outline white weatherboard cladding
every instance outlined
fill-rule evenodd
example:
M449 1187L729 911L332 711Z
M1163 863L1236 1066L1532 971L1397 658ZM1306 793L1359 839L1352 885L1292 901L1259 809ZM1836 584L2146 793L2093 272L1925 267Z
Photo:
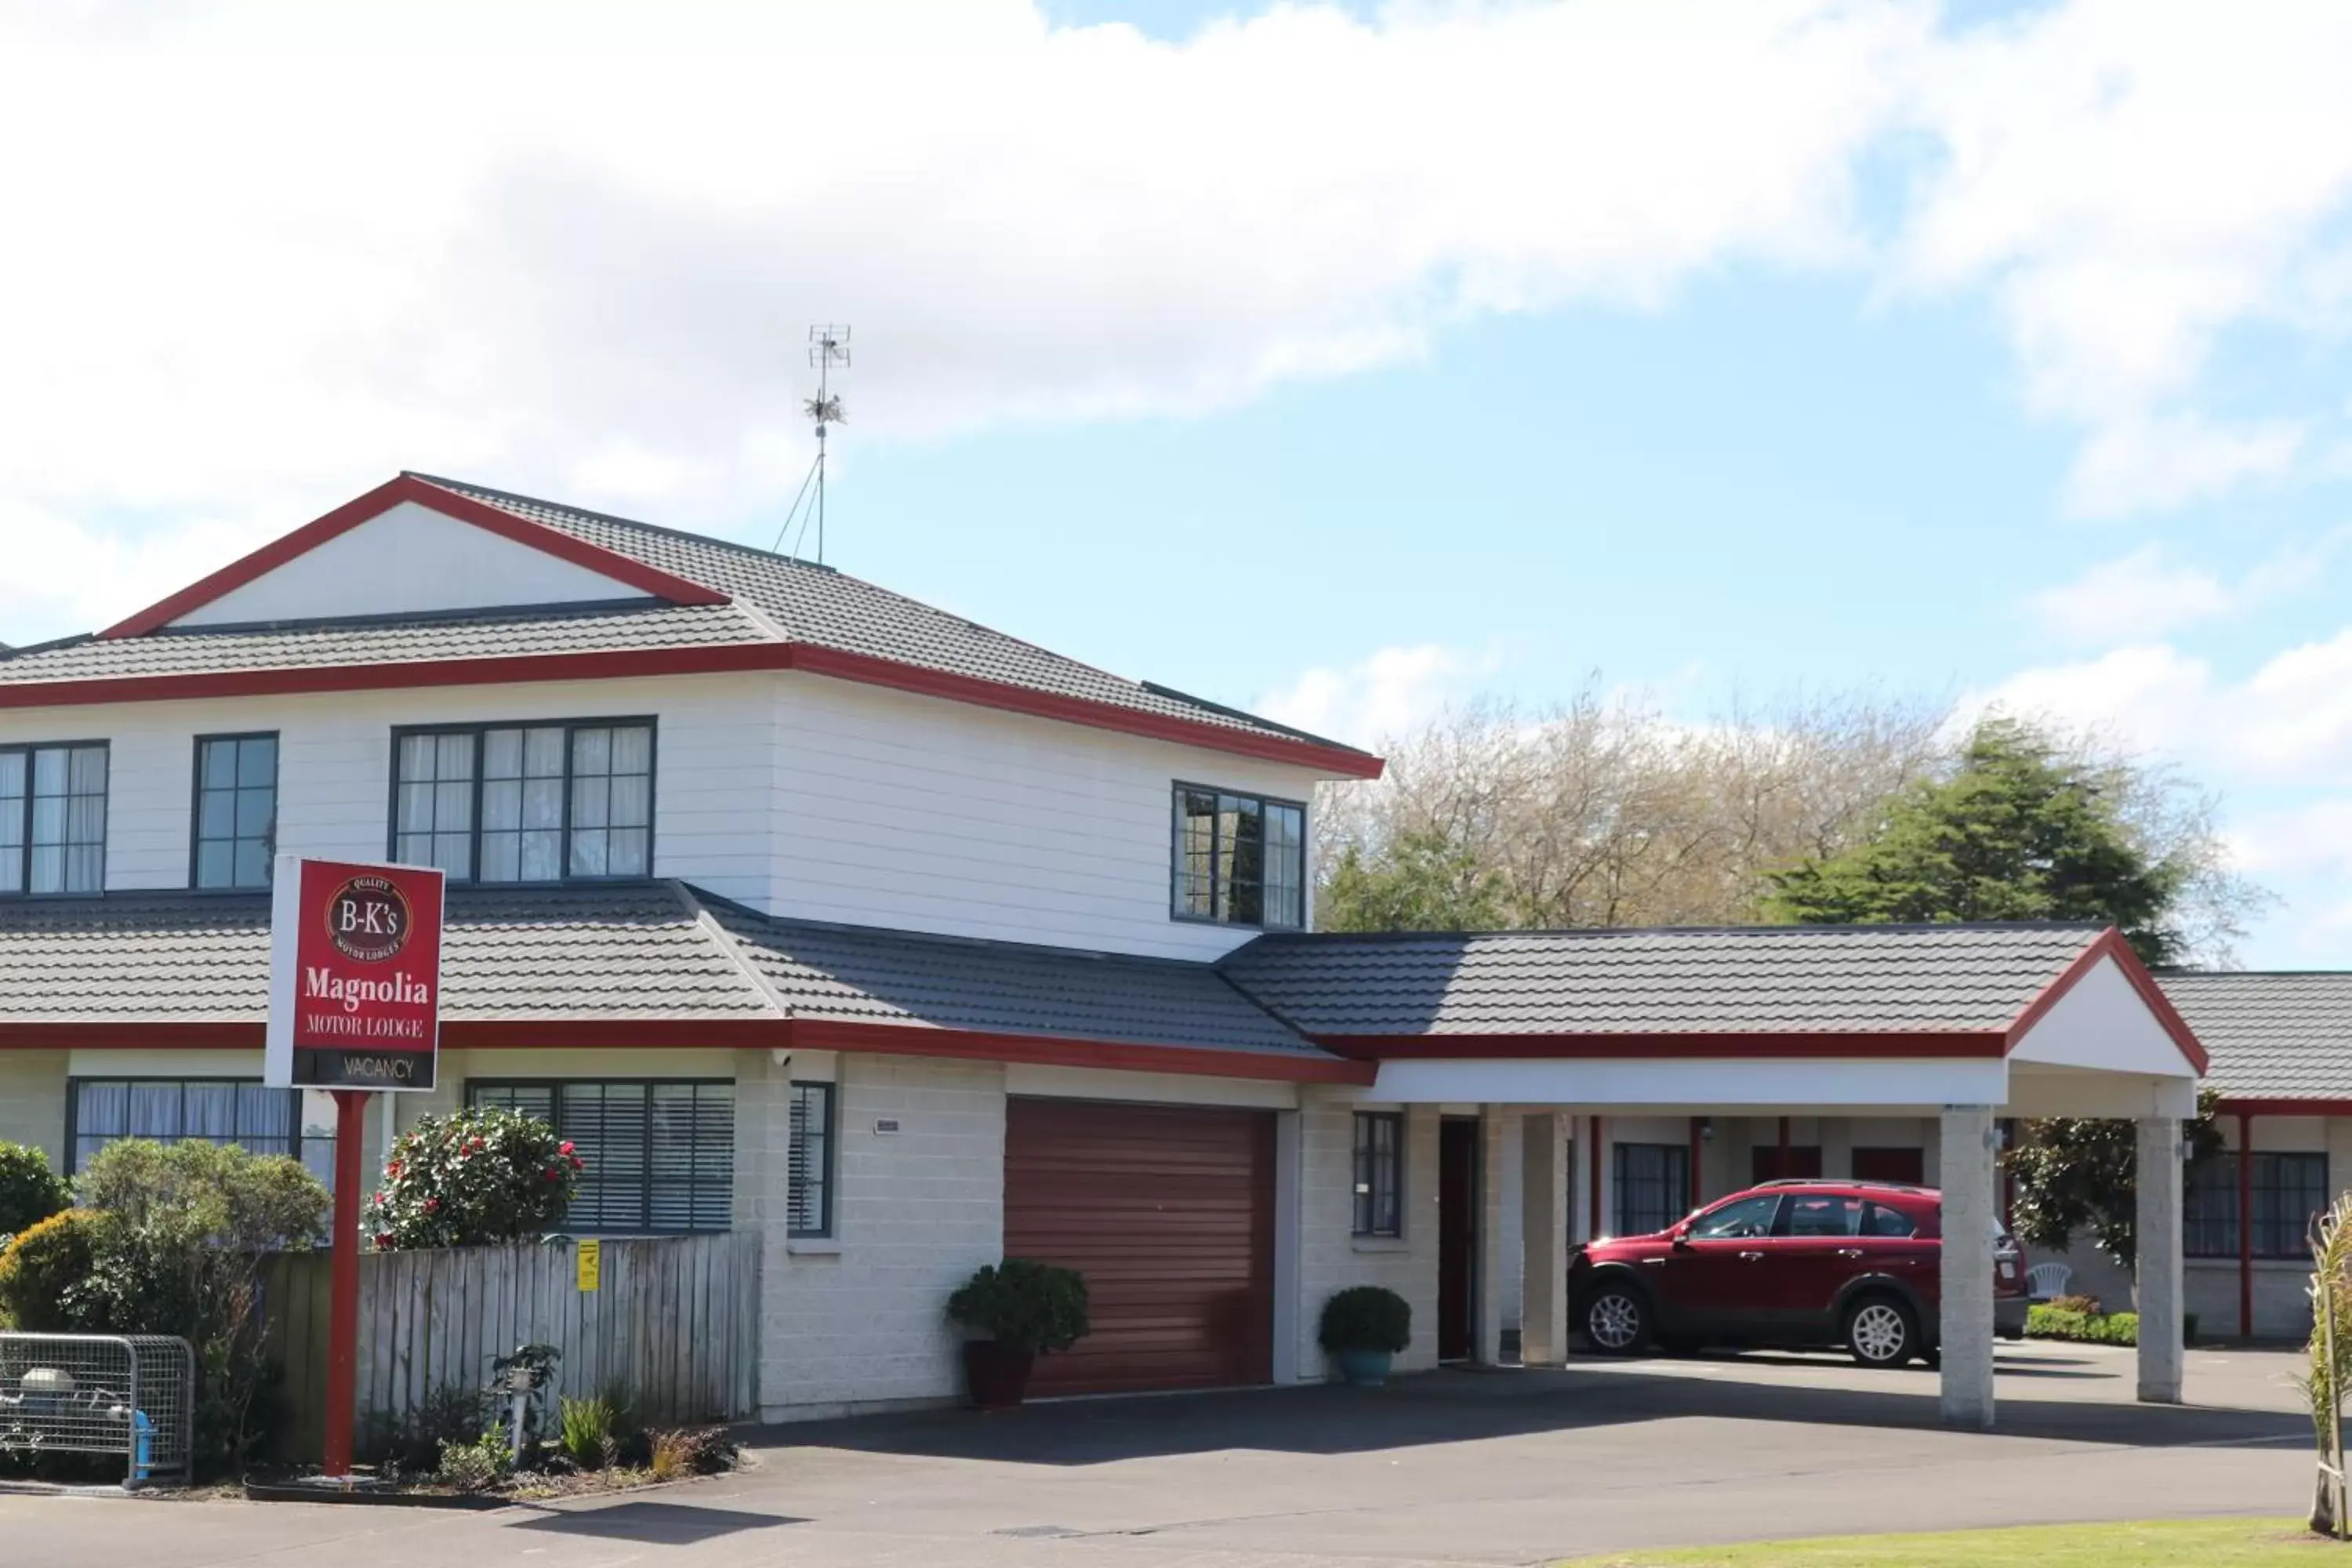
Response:
M1257 933L1248 929L1171 919L1172 784L1180 780L1305 802L1317 779L1310 770L810 675L786 675L776 753L774 913L858 924L1194 960L1216 958Z
M184 889L189 884L195 737L268 730L279 734L278 848L311 857L377 860L389 851L393 729L408 725L653 716L657 723L655 870L757 905L767 897L774 778L775 690L772 676L722 675L434 688L0 710L0 743L100 738L110 742L107 878L109 891Z
M178 626L225 626L328 617L411 614L643 598L646 590L415 503L405 500L173 621Z

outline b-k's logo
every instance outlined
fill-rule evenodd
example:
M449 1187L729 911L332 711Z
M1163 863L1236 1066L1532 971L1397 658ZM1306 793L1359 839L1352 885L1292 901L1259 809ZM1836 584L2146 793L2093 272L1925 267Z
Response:
M364 963L380 963L396 956L407 943L412 925L407 900L389 879L376 875L358 875L344 881L329 900L325 913L328 931L334 947L346 957Z

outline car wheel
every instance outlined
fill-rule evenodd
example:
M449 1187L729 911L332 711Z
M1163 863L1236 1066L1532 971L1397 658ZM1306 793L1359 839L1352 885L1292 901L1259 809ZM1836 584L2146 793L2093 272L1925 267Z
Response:
M1864 1367L1885 1368L1902 1366L1916 1353L1919 1337L1910 1313L1902 1303L1884 1295L1862 1298L1848 1308L1844 1321L1843 1339L1854 1361Z
M1624 1285L1602 1284L1587 1300L1583 1314L1585 1334L1595 1349L1608 1355L1630 1355L1637 1352L1647 1345L1652 1332L1651 1312L1646 1302L1635 1289Z

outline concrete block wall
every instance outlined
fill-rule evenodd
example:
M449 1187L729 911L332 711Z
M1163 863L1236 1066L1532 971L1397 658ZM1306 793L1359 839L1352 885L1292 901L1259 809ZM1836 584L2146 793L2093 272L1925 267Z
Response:
M1299 1300L1297 1363L1302 1381L1320 1381L1328 1375L1328 1359L1316 1341L1323 1303L1339 1289L1357 1284L1383 1285L1403 1296L1412 1310L1412 1342L1395 1363L1400 1370L1430 1369L1437 1364L1436 1341L1438 1107L1427 1105L1398 1108L1359 1103L1346 1092L1310 1087L1302 1089L1299 1131ZM1352 1236L1354 1112L1402 1109L1407 1117L1401 1238L1359 1238Z
M946 1298L973 1270L1002 1257L1005 1079L1001 1064L847 1055L838 1060L835 1237L829 1243L780 1240L781 1224L770 1223L762 1292L761 1406L767 1420L799 1419L951 1400L961 1394L958 1336L943 1316ZM782 1179L782 1164L772 1160L762 1163L761 1199ZM881 1119L896 1119L897 1133L877 1134Z

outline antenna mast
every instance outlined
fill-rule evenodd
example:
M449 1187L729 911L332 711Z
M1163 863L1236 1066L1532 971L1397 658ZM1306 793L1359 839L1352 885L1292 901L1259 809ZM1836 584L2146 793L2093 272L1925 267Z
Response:
M826 447L829 425L846 422L842 401L829 391L829 370L836 364L845 369L851 364L849 342L852 329L846 324L813 325L809 331L809 357L811 365L820 371L817 395L804 401L805 411L814 419L819 447L814 471L817 562L822 564L824 559L824 525Z

